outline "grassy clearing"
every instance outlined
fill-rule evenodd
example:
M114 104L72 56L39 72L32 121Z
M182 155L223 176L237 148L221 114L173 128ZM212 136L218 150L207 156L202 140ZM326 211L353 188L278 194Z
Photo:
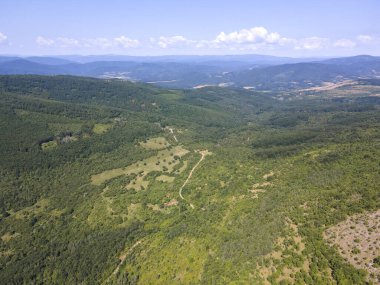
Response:
M54 140L44 143L41 144L41 149L44 151L48 151L53 149L57 147L58 145L57 141Z
M163 137L158 137L156 138L151 138L149 139L144 142L140 142L140 146L141 146L146 149L151 150L159 150L164 149L170 146L170 145L167 140Z
M21 210L14 213L14 217L17 219L22 219L26 218L30 216L36 215L41 213L45 213L48 211L48 207L50 203L49 199L42 199L38 201L37 202L37 203L29 207L27 207Z
M47 114L39 112L29 111L21 109L14 109L17 116L28 121L33 121L40 122L45 124L47 123L49 129L53 134L57 134L61 132L68 131L76 132L80 131L85 121L79 119L75 119L60 115Z
M339 252L344 258L347 261L355 267L359 269L363 269L369 272L370 280L375 283L380 282L380 266L377 265L375 259L380 256L380 210L375 212L352 216L346 220L326 230L324 236L328 243L337 246Z
M97 123L99 124L95 124L93 128L93 132L96 134L102 134L108 131L112 126L112 124L105 124Z
M178 100L183 98L184 97L182 93L180 92L171 92L173 93L160 94L159 96L164 99L171 100Z
M174 181L175 177L166 175L161 175L157 177L156 178L157 181L166 182L170 183Z
M180 163L180 160L175 158L179 158L187 154L189 151L185 149L181 146L176 146L175 148L158 151L157 155L148 158L135 163L124 168L119 168L105 171L101 173L91 176L92 184L96 185L100 185L106 181L119 176L126 175L137 174L137 178L132 181L126 188L135 188L135 190L137 186L145 186L137 183L144 181L144 177L151 172L155 171L162 172L171 173L176 165Z
M158 151L156 155L135 163L124 168L113 169L93 176L91 181L95 185L99 185L113 178L125 175L126 182L121 182L121 189L117 196L114 196L108 192L111 191L109 186L105 187L101 194L101 199L96 200L88 217L87 221L90 226L100 226L111 225L115 227L126 227L130 221L139 218L139 212L141 212L141 204L131 204L127 197L126 193L134 190L138 191L143 190L148 188L150 182L145 178L152 172L160 172L168 174L174 174L174 170L178 168L181 162L180 158L189 152L181 146ZM175 177L163 174L159 176L157 180L167 182L173 182Z

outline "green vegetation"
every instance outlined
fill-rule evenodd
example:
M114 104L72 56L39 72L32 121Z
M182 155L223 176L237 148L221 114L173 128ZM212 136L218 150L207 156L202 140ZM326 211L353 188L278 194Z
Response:
M112 126L111 124L101 124L97 123L99 124L95 124L93 128L93 132L96 134L102 134L108 131Z
M140 143L140 145L146 149L151 149L156 150L168 148L169 144L165 138L163 137L159 137L157 138L151 138L145 141Z
M373 263L374 267L380 267L380 256L378 257L377 257L373 259Z
M338 249L324 239L324 231L356 214L379 209L380 199L378 192L380 153L380 99L368 91L376 82L362 82L352 87L347 96L337 98L320 91L313 96L297 97L298 93L265 93L234 89L204 88L197 90L165 90L148 85L117 81L64 76L0 76L0 190L0 281L5 284L263 284L367 284L367 272L352 265L343 258ZM186 200L180 199L179 190L201 158L200 150L211 151L196 168L182 190ZM366 88L366 92L359 96L359 88ZM167 125L174 129L176 139L168 129Z

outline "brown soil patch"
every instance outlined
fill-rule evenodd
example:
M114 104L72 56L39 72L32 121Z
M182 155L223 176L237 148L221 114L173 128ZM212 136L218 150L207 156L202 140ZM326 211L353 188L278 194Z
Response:
M178 205L178 203L177 199L172 199L172 200L166 203L164 203L164 206L167 207Z
M265 182L261 183L257 183L252 186L252 189L248 190L251 194L252 192L251 198L256 199L258 198L258 194L266 192L266 189L263 189L263 187L267 187L273 185L269 182Z
M266 181L269 177L270 178L274 176L276 174L272 171L268 173L264 175L263 176L263 177Z
M324 236L328 243L337 246L339 252L346 260L348 262L358 269L363 269L368 271L370 280L376 283L380 283L380 267L376 267L373 263L374 259L380 256L380 210L375 212L362 214L353 216L342 222L332 227L325 231Z
M4 242L8 242L14 238L18 237L19 235L20 237L20 233L14 233L12 234L8 232L4 234L1 238L2 241Z

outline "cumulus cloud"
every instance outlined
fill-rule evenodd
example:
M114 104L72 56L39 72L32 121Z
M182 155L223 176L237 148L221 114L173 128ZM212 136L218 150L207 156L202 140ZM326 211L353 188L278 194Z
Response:
M266 28L262 27L254 27L249 29L244 29L226 34L225 32L221 32L216 38L215 41L216 43L237 44L243 44L247 43L249 44L266 43L270 44L277 43L281 40L281 36L276 32L269 32Z
M36 43L41 46L45 46L64 47L74 47L72 46L78 47L81 45L80 44L79 40L73 39L72 38L60 37L54 39L48 38L42 36L38 36L36 39Z
M172 36L168 37L162 36L157 40L153 39L150 40L153 42L157 42L158 46L162 48L181 47L194 43L195 43L195 41L189 40L183 36L178 35L176 36Z
M357 40L361 42L362 43L369 43L373 41L375 39L371 36L367 35L359 35L357 38Z
M270 31L263 27L254 27L249 29L243 29L229 33L221 32L217 36L213 41L204 41L198 44L198 47L202 47L207 46L213 48L223 48L227 47L232 50L256 50L260 49L271 50L278 48L288 48L300 50L310 50L324 48L328 43L328 39L319 37L311 37L298 39L283 37L278 32Z
M219 49L219 50L244 51L257 51L280 50L283 52L287 50L311 51L318 50L343 49L352 49L360 47L366 44L377 44L380 40L378 37L367 35L360 35L353 39L344 38L342 39L330 39L316 36L301 38L288 38L281 35L275 31L270 31L264 27L259 26L246 29L241 29L227 33L223 31L215 35L215 37L210 39L189 39L182 35L168 36L161 36L157 38L150 38L141 41L122 35L114 38L108 37L104 37L79 39L66 37L48 38L42 36L36 37L36 43L42 46L60 48L77 48L86 49L95 48L107 50L115 50L136 48L140 47L150 49L168 49L189 50L196 49L205 51ZM6 36L0 33L0 43L2 38Z
M4 34L0 32L0 43L3 43L7 41L7 36Z
M88 39L82 40L82 41L81 45L84 47L88 47L88 48L92 47L96 47L100 48L105 49L109 48L113 46L113 43L111 39L105 38L100 37L98 38Z
M295 40L295 49L302 50L309 50L320 49L326 47L328 44L328 40L327 38L315 37L307 37L309 38L304 38Z
M131 39L127 37L123 36L119 36L121 37L114 38L114 42L124 48L134 48L139 46L139 41L137 40Z
M54 40L40 36L39 35L36 39L36 43L41 46L52 46L55 42Z
M333 45L334 47L345 48L352 48L356 47L356 43L354 41L346 39L340 39L336 41L335 41Z
M58 37L56 40L57 43L62 47L80 47L82 45L80 41L76 39L72 38L62 37Z

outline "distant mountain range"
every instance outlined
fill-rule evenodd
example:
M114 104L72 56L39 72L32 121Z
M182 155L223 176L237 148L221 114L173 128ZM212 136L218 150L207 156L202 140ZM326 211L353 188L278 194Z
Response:
M100 56L70 56L48 57L15 57L0 56L0 74L27 74L50 75L66 75L85 76L103 78L117 78L125 80L146 82L172 88L194 88L211 85L241 87L250 88L258 90L275 89L284 90L316 86L326 82L337 82L348 79L354 79L362 77L369 78L375 78L380 76L380 57L369 56L365 55L350 57L325 59L311 58L292 58L261 55L194 56L175 56L141 57L108 55Z

